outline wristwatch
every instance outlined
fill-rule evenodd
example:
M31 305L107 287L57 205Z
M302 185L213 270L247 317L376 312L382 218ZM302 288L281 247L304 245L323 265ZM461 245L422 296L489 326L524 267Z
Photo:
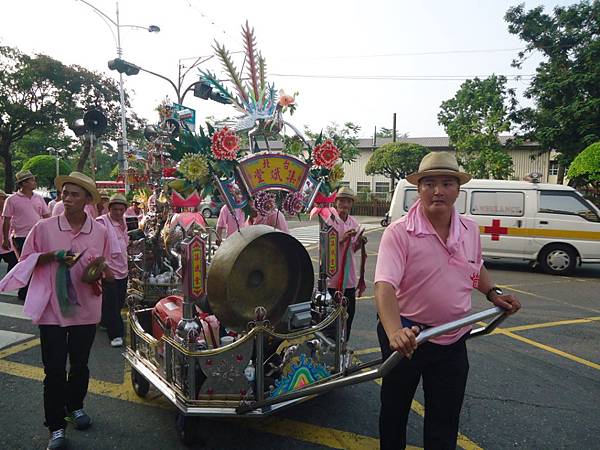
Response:
M491 288L490 288L486 294L486 297L488 301L493 302L492 298L489 296L494 292L498 295L503 295L503 291L499 287L495 286Z

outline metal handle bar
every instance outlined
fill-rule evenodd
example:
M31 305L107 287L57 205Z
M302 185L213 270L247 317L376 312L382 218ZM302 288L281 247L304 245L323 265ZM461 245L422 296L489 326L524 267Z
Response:
M351 385L384 377L390 372L403 357L402 353L395 351L377 368L369 371L327 381L296 390L260 401L240 404L236 409L237 414L244 414L253 410L303 397L320 394L339 387ZM417 344L422 344L433 338L440 336L449 332L489 318L495 318L490 324L477 330L473 330L469 338L490 333L494 329L506 318L507 314L505 310L499 307L494 307L445 324L439 326L426 329L420 332L416 339Z

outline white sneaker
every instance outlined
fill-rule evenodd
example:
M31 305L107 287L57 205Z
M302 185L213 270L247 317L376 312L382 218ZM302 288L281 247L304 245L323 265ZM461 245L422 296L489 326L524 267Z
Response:
M121 337L117 337L113 339L112 339L110 343L111 346L114 347L122 347L123 345L123 338Z

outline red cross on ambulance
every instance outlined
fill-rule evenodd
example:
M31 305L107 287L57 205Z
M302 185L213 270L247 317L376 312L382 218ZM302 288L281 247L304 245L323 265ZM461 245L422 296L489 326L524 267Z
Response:
M491 240L496 241L500 240L500 235L508 234L508 228L500 226L501 221L498 219L492 219L492 226L484 226L484 233L488 233L491 234Z

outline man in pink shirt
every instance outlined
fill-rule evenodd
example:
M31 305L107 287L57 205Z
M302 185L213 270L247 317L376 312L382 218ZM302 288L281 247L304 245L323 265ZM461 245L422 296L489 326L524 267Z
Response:
M29 171L21 171L16 174L16 180L18 191L7 199L4 205L2 214L3 218L3 238L2 247L7 251L10 247L10 240L9 233L12 228L14 234L13 239L14 249L18 257L21 253L25 239L32 228L40 219L49 217L49 210L43 198L34 192L37 186L35 176ZM27 294L27 286L18 290L18 298L23 301Z
M108 213L95 219L106 227L110 241L110 252L111 256L110 265L115 279L114 282L103 281L102 285L103 291L101 324L106 327L108 336L112 347L119 347L123 346L124 326L121 317L121 311L126 301L128 277L128 264L127 249L129 241L129 237L124 219L124 214L128 204L124 194L114 194L108 202Z
M129 243L129 236L127 232L127 226L123 217L127 208L127 200L123 194L114 194L108 202L108 213L95 219L105 226L110 240L110 266L115 278L114 282L102 281L102 319L100 323L105 327L111 347L122 347L125 331L121 317L121 312L127 296L127 279L129 272L127 257L127 247Z
M250 200L250 208L251 212L246 222L247 225L261 225L259 224L270 226L283 232L289 233L289 228L286 220L284 215L278 208L274 208L266 215L261 215L254 207L253 200Z
M328 225L332 225L338 233L339 240L338 247L338 255L339 265L337 273L328 279L328 287L329 291L332 296L339 291L347 298L348 302L347 309L348 315L346 333L346 340L349 340L352 323L355 313L357 280L354 257L354 253L361 248L362 240L365 239L359 231L360 224L349 214L354 202L355 198L354 192L348 187L341 187L337 193L334 205L336 213L332 213L327 220Z
M456 330L417 347L416 336L422 329L443 324L466 316L471 309L471 291L476 289L485 294L489 301L511 313L517 312L521 305L514 296L505 294L495 286L483 264L478 226L474 221L460 216L454 206L461 185L470 180L471 176L460 171L455 156L446 152L432 152L424 157L417 172L406 177L407 181L418 186L419 198L404 217L391 224L385 231L380 244L375 276L375 299L379 321L377 330L383 358L387 359L393 351L399 351L406 357L383 379L379 428L381 449L397 449L406 447L406 427L413 396L422 376L426 407L424 434L424 448L455 449L460 415L468 373L468 359L465 343L470 327Z
M7 274L17 263L17 258L13 249L12 243L9 238L9 248L5 250L4 246L0 245L0 261L4 260L7 264ZM0 189L0 211L3 210L4 204L8 196L4 191Z
M57 203L61 201L61 195L60 191L57 191L56 193L56 197L48 203L48 207L50 212L51 215L53 210L53 209Z
M84 211L93 219L98 218L98 213L97 206L91 203L85 204ZM65 210L65 206L62 200L56 203L53 208L52 212L52 216L57 216L63 214Z
M220 211L217 222L217 237L216 244L220 245L222 241L225 237L228 237L240 229L246 226L246 216L241 208L234 209L234 214L231 213L227 205L223 205Z
M102 264L103 260L110 261L110 243L106 228L84 212L85 203L100 201L93 180L77 171L68 176L56 177L55 186L61 190L65 209L64 213L39 222L33 226L24 244L20 262L5 278L20 281L31 276L30 287L23 310L39 326L42 357L45 375L44 384L44 399L45 423L52 434L47 448L54 449L66 447L65 428L65 418L74 423L76 429L85 429L91 425L91 418L83 411L83 402L87 392L89 379L88 359L101 313L101 293L97 286L96 275L112 279L112 272ZM83 281L84 274L88 276L89 283ZM69 374L65 370L69 358ZM90 272L91 267L96 267L94 273ZM5 284L0 288L9 289Z

